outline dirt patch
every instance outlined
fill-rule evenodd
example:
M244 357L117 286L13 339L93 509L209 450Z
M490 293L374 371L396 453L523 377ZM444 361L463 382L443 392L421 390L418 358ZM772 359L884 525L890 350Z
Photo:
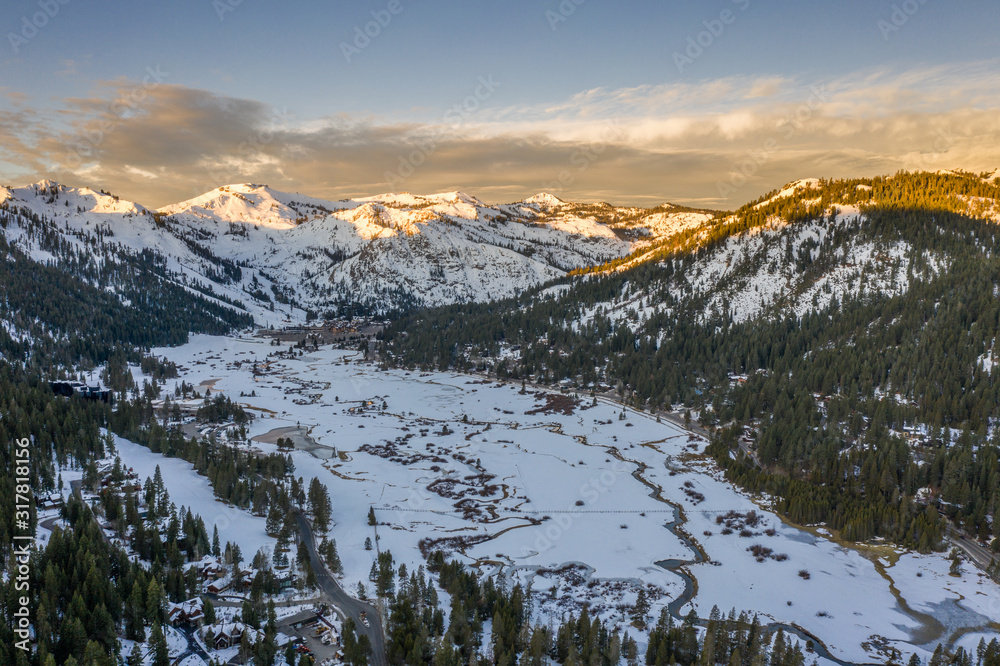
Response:
M426 538L421 540L418 545L421 552L425 559L433 552L439 550L443 552L446 557L452 553L457 552L462 553L470 547L488 541L494 537L488 535L474 535L470 536L448 537L434 539L430 538Z
M418 463L427 462L446 464L447 460L435 454L429 454L400 450L412 434L393 440L378 445L366 444L359 447L359 451L410 467Z
M580 399L567 395L542 392L537 392L535 395L536 400L543 401L543 404L534 409L524 412L527 415L547 414L545 415L560 414L568 416L573 415L580 404Z

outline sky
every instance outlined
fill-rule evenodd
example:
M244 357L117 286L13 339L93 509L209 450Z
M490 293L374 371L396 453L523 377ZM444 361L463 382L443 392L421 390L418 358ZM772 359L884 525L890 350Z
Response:
M416 0L321 1L211 0L5 0L0 18L0 184L22 185L44 179L105 190L153 208L185 200L222 185L247 181L334 200L390 192L428 193L461 190L489 202L511 202L545 191L567 200L637 205L677 203L729 210L798 178L871 176L906 169L992 171L1000 166L1000 8L994 0L862 0L781 2L760 0L548 0L503 2Z

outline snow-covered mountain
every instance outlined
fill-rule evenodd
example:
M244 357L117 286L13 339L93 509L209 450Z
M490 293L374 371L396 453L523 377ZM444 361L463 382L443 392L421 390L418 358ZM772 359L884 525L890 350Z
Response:
M321 313L360 306L378 312L404 307L502 299L577 269L621 258L658 240L712 219L712 214L665 205L656 209L616 208L606 204L571 204L544 193L513 204L489 205L459 191L432 195L390 194L336 202L276 191L264 185L246 184L224 186L193 199L154 210L103 192L45 181L20 188L0 188L0 205L24 216L13 216L4 233L8 241L36 260L62 264L114 262L125 256L152 256L167 278L193 291L245 309L261 321L300 319L306 308ZM16 220L32 218L37 226L30 229Z
M894 209L948 211L1000 224L1000 199L994 192L1000 171L991 174L941 173L937 181L920 182L922 174L846 181L797 180L746 204L736 212L672 232L694 229L691 234L676 237L676 242L655 245L598 274L620 274L620 288L600 291L585 282L543 292L538 299L554 298L572 304L573 317L565 325L577 331L603 318L636 333L658 325L654 320L681 318L697 324L721 321L736 323L818 312L838 302L867 295L900 295L947 272L954 258L947 251L928 243L906 226L907 212L891 218ZM633 274L628 270L644 263L658 270ZM939 233L944 236L956 233L943 221ZM878 223L873 225L871 210L881 211ZM655 216L647 214L642 223L651 227ZM669 224L677 224L683 217L671 216ZM596 300L590 292L602 294Z

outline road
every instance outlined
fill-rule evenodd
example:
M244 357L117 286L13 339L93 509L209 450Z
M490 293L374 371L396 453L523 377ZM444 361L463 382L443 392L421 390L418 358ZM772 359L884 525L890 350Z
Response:
M973 562L978 567L985 572L993 561L994 556L990 551L975 540L964 535L949 525L947 529L948 541L962 550Z
M741 440L738 440L738 445L741 451L755 464L757 468L763 470L763 467L756 455L746 443Z
M379 615L375 608L348 595L328 572L317 552L315 540L309 524L304 515L296 510L295 515L303 540L306 544L315 569L317 582L322 591L329 596L333 604L354 620L358 633L367 636L372 646L372 653L369 659L370 666L387 666L384 635ZM362 612L366 613L369 623L367 627L361 621L360 616Z
M187 638L188 648L175 659L178 662L182 661L193 653L198 656L207 664L211 663L211 657L201 646L194 637L194 630L190 627L179 627L179 631Z
M654 416L660 416L664 419L686 430L699 435L706 439L707 441L711 441L712 434L692 420L686 420L679 414L672 412L651 410L649 413Z

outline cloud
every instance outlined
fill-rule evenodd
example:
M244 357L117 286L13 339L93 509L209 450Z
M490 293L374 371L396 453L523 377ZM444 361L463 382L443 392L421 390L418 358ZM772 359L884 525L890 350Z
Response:
M56 109L32 108L24 97L7 95L7 106L0 110L0 162L9 165L4 181L52 178L68 183L101 187L154 207L186 199L225 183L250 181L333 199L374 194L392 189L422 192L462 189L487 200L510 201L547 189L569 199L644 204L672 201L731 208L789 181L806 176L859 176L909 169L963 168L988 171L1000 165L1000 68L991 62L898 70L878 68L817 82L781 77L737 77L699 82L587 90L557 102L516 107L496 106L487 98L470 110L443 113L439 122L393 122L367 117L296 118L285 109L176 85L116 81L102 83L90 97L63 99Z
M79 75L79 62L73 59L60 59L59 62L63 69L55 71L56 76L67 77L74 77Z

